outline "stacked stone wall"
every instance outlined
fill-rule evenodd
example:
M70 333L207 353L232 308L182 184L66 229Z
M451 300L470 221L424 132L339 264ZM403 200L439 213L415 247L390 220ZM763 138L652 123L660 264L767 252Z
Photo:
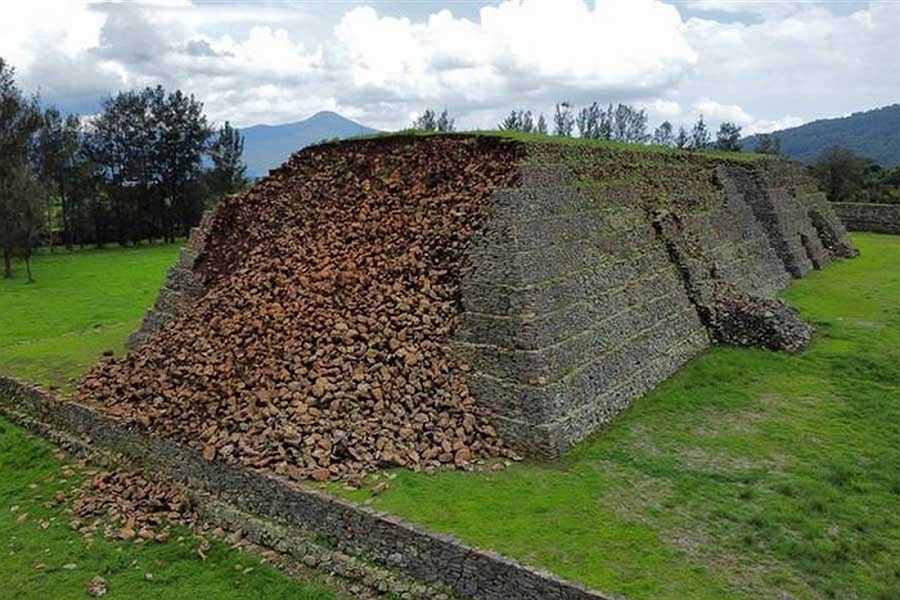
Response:
M634 189L627 185L580 188L567 165L542 163L523 166L523 187L496 193L487 223L475 238L471 251L472 267L464 278L462 309L455 348L474 366L470 381L477 398L494 409L495 420L505 440L524 450L551 457L606 423L628 403L676 371L683 363L709 345L708 336L663 245L656 237Z
M202 215L200 223L191 230L186 246L181 249L178 262L167 271L166 278L154 304L145 314L140 328L131 334L126 345L130 349L142 344L145 340L193 302L203 292L203 276L194 269L198 260L204 251L214 216L214 210L208 210Z
M780 160L757 164L730 163L705 156L620 151L580 146L549 145L533 148L521 174L522 186L494 194L489 219L474 239L470 253L472 266L464 278L460 321L454 346L471 366L470 383L478 400L492 408L504 440L525 451L551 457L603 426L632 401L678 370L684 363L713 342L798 351L809 341L810 330L797 313L773 297L793 279L830 262L836 256L852 256L846 233L807 179Z
M797 166L780 161L762 161L760 165L749 168L730 166L722 167L723 178L730 181L728 187L743 195L768 236L771 244L789 272L793 277L802 277L812 270L824 267L835 257L855 255L852 247L846 240L846 230L828 206L824 196Z
M799 167L780 159L726 160L714 155L621 149L587 144L525 144L516 187L493 191L486 218L469 243L467 265L461 274L458 320L450 343L468 369L469 388L479 403L491 407L494 421L506 442L524 451L552 457L609 422L615 415L713 342L798 351L808 341L810 332L798 315L773 297L791 281L838 258L855 255L843 226L812 181ZM207 215L133 341L139 342L202 292L202 265L195 264L204 246L210 223Z
M900 234L900 204L837 203L832 203L833 210L848 229L852 231L864 231L880 233Z
M5 376L0 376L0 414L56 440L65 439L67 448L81 452L103 450L120 453L125 460L164 475L187 486L192 497L207 494L228 505L228 510L201 508L208 518L227 526L244 529L260 543L282 549L286 544L280 535L294 535L293 542L303 548L305 560L311 554L312 562L323 560L322 568L364 581L378 577L378 589L401 598L452 597L491 600L528 599L565 600L609 600L613 597L520 563L502 555L465 545L453 536L437 534L393 516L246 468L203 459L199 453L175 443L126 428L122 423L82 405L67 401ZM233 517L236 510L265 520L265 530L257 534L258 525L247 526L243 516ZM407 577L428 587L423 593L413 594L410 587L403 584ZM337 556L345 565L333 564Z

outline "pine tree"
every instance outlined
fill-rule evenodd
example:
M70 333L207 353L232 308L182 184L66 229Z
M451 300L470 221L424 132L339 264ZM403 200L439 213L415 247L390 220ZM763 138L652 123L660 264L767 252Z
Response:
M244 144L244 137L226 121L219 130L209 149L209 154L213 164L213 168L209 174L210 186L210 191L216 198L239 191L247 185L246 166L242 159Z
M595 102L588 107L583 108L579 113L576 119L576 124L579 132L579 136L586 139L596 139L600 137L599 124L601 111L598 104Z
M447 109L444 109L438 118L436 124L436 130L439 132L451 132L455 130L455 119L451 118L448 113Z
M646 143L649 137L647 133L647 116L645 110L637 110L632 107L628 106L628 113L627 127L625 141L632 143Z
M571 114L571 108L568 102L556 103L554 118L555 135L571 137L574 125L574 120Z
M520 118L518 110L512 110L508 116L498 125L498 129L502 130L511 131L520 131Z
M613 137L613 132L614 110L612 104L610 103L605 111L600 111L598 129L598 139L611 140Z
M673 126L669 121L665 121L659 126L658 126L654 132L652 140L654 144L664 146L671 146L674 144L673 131Z
M435 112L430 109L426 109L413 123L413 128L416 129L426 131L437 131L437 118Z
M684 149L687 148L690 142L690 139L687 132L683 126L679 126L679 131L674 141L674 146L680 149Z
M710 144L710 135L701 113L692 129L690 139L690 144L689 148L692 150L699 151L708 148Z
M22 225L25 213L32 208L22 203L29 200L28 195L19 193L22 188L23 174L28 168L30 144L33 136L40 127L42 119L35 98L26 98L15 84L13 68L0 57L0 243L4 256L4 278L12 278L12 256L21 246L23 235ZM43 213L40 220L43 223Z
M534 130L535 126L533 117L532 112L530 110L526 111L520 112L520 128L522 132L529 133Z
M546 135L548 133L547 124L543 112L539 116L536 127L536 131L537 133Z
M741 149L740 141L741 128L734 123L730 122L723 122L720 127L716 135L716 139L715 146L717 150L724 151L730 151L739 152Z

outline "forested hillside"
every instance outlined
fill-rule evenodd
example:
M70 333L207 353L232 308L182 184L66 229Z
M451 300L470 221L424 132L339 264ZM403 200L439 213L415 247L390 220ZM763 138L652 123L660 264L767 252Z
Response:
M782 152L794 159L806 163L811 163L827 148L837 145L847 148L884 166L900 165L900 104L894 104L880 108L852 114L846 117L818 120L796 127L774 132L780 140ZM755 148L758 136L751 136L743 140L744 149L751 151Z

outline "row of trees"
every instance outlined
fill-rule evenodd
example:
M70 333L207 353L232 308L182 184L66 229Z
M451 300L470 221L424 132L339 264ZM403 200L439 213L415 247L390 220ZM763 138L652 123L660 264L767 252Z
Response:
M858 155L851 150L841 146L832 146L823 151L810 167L811 174L818 179L821 187L831 201L842 202L856 202L900 204L900 166L890 167L882 167L870 159Z
M100 114L87 121L75 115L64 116L52 106L41 110L38 97L26 97L15 84L13 69L0 57L0 143L3 149L0 164L0 245L4 249L5 277L12 277L11 258L15 253L24 257L30 275L30 254L36 244L99 245L114 243L125 245L156 240L174 241L196 224L205 207L223 195L237 191L246 186L242 135L227 123L214 131L203 112L203 104L178 90L169 93L161 87L122 92L104 101Z
M713 138L701 114L690 130L680 126L677 131L671 122L665 121L651 133L648 128L648 115L644 109L639 110L627 104L609 104L604 108L596 102L577 111L567 102L556 103L553 119L553 135L570 137L576 134L581 138L606 140L639 144L653 144L689 150L741 151L741 128L732 122L723 122ZM542 112L536 117L531 111L514 109L498 125L498 129L528 133L549 134L548 125ZM440 115L428 108L413 124L413 128L430 131L454 131L454 121L445 109ZM780 152L776 136L760 136L756 151L776 154Z

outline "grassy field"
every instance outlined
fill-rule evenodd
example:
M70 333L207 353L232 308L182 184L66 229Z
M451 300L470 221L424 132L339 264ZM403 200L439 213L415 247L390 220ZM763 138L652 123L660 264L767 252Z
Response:
M597 438L581 445L556 464L522 462L500 473L441 473L432 477L399 470L388 490L370 499L375 506L484 547L492 548L592 586L634 598L900 598L900 312L900 236L855 235L862 257L839 263L795 283L783 294L817 329L812 348L798 356L733 348L713 348L639 402ZM67 379L83 371L102 350L118 348L150 302L176 249L158 248L40 257L36 262L38 285L4 282L0 291L1 371L48 384L64 385ZM17 446L28 440L5 425L0 441ZM8 544L9 514L0 510L3 544ZM25 561L1 565L3 572L32 566ZM25 501L4 489L4 504ZM363 501L370 491L343 492ZM190 570L187 553L176 568ZM78 545L77 536L59 544Z
M17 277L11 280L0 280L0 371L49 386L71 389L70 379L84 373L104 351L122 352L127 335L137 328L145 310L153 303L168 267L176 261L180 244L97 250L43 252L34 259L36 283L26 285L23 266L18 264Z
M65 514L63 505L45 506L60 491L67 493L78 485L83 475L65 468L68 462L57 457L48 444L24 433L0 418L0 572L2 576L2 597L22 599L43 598L57 600L88 598L89 581L97 575L106 580L108 599L157 598L195 600L208 598L225 599L251 599L332 600L338 597L321 585L302 582L286 577L272 565L261 564L258 557L231 549L215 538L208 538L209 548L203 561L197 552L204 540L185 529L174 530L173 539L165 543L105 540L101 535L90 544L68 525L73 518Z
M582 444L557 464L520 463L501 473L442 473L432 477L400 470L387 491L373 498L374 506L594 586L635 599L692 598L900 598L900 236L855 235L862 255L795 282L782 296L817 327L812 348L798 356L747 349L713 348L639 402L594 440ZM361 501L368 491L351 494Z
M67 525L71 520L61 506L49 507L43 505L59 491L66 491L80 484L80 476L64 478L61 472L67 463L54 455L50 447L0 418L0 570L4 597L25 598L82 599L88 597L89 580L98 574L106 579L109 592L104 598L237 598L331 599L339 597L321 585L288 578L272 566L259 564L259 558L232 550L212 538L206 561L201 561L196 551L202 540L185 530L180 530L182 541L143 544L97 539L90 545ZM0 281L0 372L65 390L72 389L70 379L84 373L104 351L122 352L127 335L137 327L144 312L153 302L166 270L177 258L178 244L39 254L35 261L37 284L27 285L20 265L17 279ZM63 569L63 565L76 565L75 569ZM152 582L144 574L152 573Z

